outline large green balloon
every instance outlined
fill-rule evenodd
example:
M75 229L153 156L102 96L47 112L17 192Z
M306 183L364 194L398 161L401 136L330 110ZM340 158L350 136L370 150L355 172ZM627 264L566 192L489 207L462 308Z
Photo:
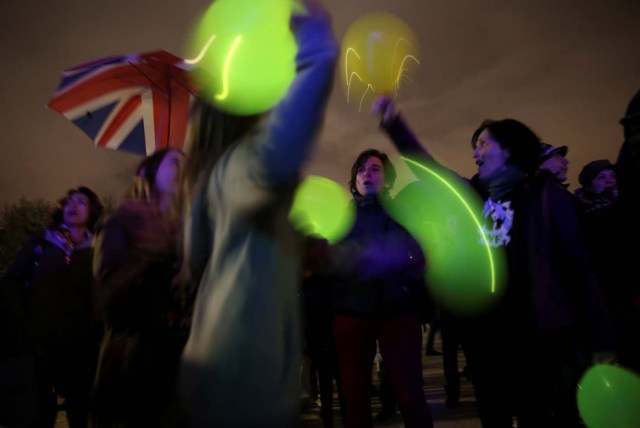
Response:
M607 364L599 364L592 367L585 373L578 386L577 395L578 406L582 419L588 428L636 428L640 426L640 376L633 371L618 366Z
M308 176L300 185L296 191L294 202L289 215L290 220L297 229L308 235L321 237L326 239L331 243L335 243L342 239L350 230L355 218L355 208L347 191L337 183L329 179L318 176Z
M264 112L272 108L285 95L295 76L295 56L298 48L290 28L290 21L292 5L291 0L215 0L196 26L190 39L188 56L195 65L195 74L202 88L201 96L221 110L238 115L250 115Z
M464 316L476 315L489 310L499 302L505 292L505 265L503 248L492 248L481 230L482 203L473 190L457 176L434 163L403 158L407 162L418 179L400 190L392 202L386 207L391 216L411 233L420 244L427 261L427 284L434 299L442 309Z

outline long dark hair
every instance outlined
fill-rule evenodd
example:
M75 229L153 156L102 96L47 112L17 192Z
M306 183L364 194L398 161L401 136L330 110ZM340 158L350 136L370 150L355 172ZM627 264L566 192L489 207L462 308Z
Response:
M54 229L59 227L63 224L64 216L64 208L69 198L74 194L79 193L85 195L89 200L89 217L87 223L87 229L93 231L96 225L104 213L104 205L98 195L89 188L85 186L79 186L74 188L69 189L64 196L58 199L55 207L51 214L49 228Z
M227 148L250 131L262 115L239 116L226 113L205 102L200 102L195 108L192 114L195 125L195 132L189 147L189 154L186 159L183 176L183 188L187 196L191 193L200 176L209 173Z
M172 152L176 152L183 153L181 149L170 147L155 152L142 160L137 166L134 178L134 183L129 192L128 196L134 199L150 201L156 201L160 198L160 193L157 187L156 178L158 170L162 162L167 155Z
M504 119L502 120L485 120L473 134L471 141L472 147L475 149L479 135L486 129L501 147L510 151L508 162L518 167L524 172L528 174L534 172L537 168L539 164L539 155L541 147L541 139L527 126L521 122L514 119Z
M181 197L182 211L185 227L183 231L183 254L182 277L195 288L205 265L210 249L211 226L208 216L202 212L203 205L193 208L194 204L203 204L196 194L209 176L216 164L227 148L252 131L258 121L263 116L238 116L226 113L202 101L192 113L195 132L190 143L183 173Z

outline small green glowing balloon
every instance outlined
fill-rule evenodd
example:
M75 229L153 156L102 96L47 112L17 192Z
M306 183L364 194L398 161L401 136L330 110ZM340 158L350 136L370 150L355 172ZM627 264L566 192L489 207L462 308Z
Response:
M459 178L433 163L417 162L403 158L411 167L418 179L401 190L386 208L391 216L410 232L421 245L427 261L427 284L434 299L444 310L461 315L475 315L485 311L497 304L504 292L505 267L503 250L489 247L481 231L481 203L475 192Z
M577 397L579 412L585 424L590 428L637 428L640 424L640 376L633 371L618 366L607 364L599 364L590 368L584 375L578 385Z
M290 18L293 4L290 0L215 0L197 24L190 39L188 50L190 59L186 62L195 64L195 75L202 89L201 96L225 112L240 115L249 115L262 113L274 107L285 94L294 79L296 70L295 61L297 46L290 28Z
M347 191L337 183L329 179L318 176L308 176L297 189L289 216L291 221L297 229L308 235L323 237L331 243L337 242L345 236L352 227L355 217L355 208Z

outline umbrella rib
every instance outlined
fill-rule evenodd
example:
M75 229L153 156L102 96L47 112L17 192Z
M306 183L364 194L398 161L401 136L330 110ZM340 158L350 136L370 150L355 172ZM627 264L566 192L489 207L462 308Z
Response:
M148 74L147 74L138 67L133 62L129 61L129 64L148 80L154 87L160 91L163 89L150 78ZM170 141L171 129L171 122L172 121L168 120L167 127L167 141ZM168 103L168 117L171 118L171 96L167 97ZM157 140L156 143L157 145Z

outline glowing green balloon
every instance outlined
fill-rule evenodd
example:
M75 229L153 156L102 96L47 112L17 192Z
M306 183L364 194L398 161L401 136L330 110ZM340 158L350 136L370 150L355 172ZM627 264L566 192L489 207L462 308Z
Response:
M189 43L190 63L195 64L195 75L202 89L201 96L221 110L238 115L250 115L264 112L274 107L285 94L294 78L296 69L295 58L297 47L294 37L290 30L290 20L292 5L291 0L215 0L196 26Z
M599 364L590 368L583 376L578 386L577 397L579 412L585 424L590 428L637 428L640 424L640 376L632 371L618 366L607 364Z
M337 183L327 178L316 176L308 176L297 189L289 216L290 220L299 230L308 235L323 237L331 243L335 243L344 237L352 227L355 217L355 208L347 191Z
M419 180L411 183L399 192L387 209L391 216L410 232L421 245L427 261L427 284L434 299L444 310L461 315L474 315L487 310L496 304L503 295L505 286L505 263L502 249L490 247L481 229L482 204L475 192L459 178L435 164L403 159L411 165Z

